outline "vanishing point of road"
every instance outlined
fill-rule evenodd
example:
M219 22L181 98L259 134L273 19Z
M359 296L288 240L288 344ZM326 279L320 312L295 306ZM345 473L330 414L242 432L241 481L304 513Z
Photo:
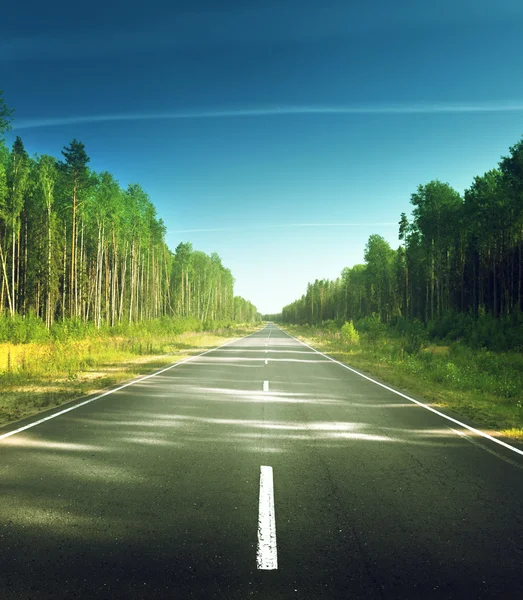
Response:
M0 599L249 599L444 599L523 598L523 453L517 445L499 443L472 430L467 422L429 410L412 399L340 365L286 334L272 323L255 333L100 396L77 402L0 430Z

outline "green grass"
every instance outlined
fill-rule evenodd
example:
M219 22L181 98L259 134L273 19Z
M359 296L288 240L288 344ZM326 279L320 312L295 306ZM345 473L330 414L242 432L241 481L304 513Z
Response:
M221 324L211 331L184 331L179 322L171 323L163 319L115 330L89 330L85 338L77 334L71 339L51 339L27 343L0 343L0 426L60 405L70 400L94 393L121 382L143 375L255 331L260 325L247 324L243 325Z
M410 348L408 340L394 332L383 328L377 333L360 332L360 341L353 343L345 342L336 329L284 325L285 330L341 362L375 376L407 392L422 397L435 406L446 408L469 418L481 427L498 432L514 439L523 440L523 354L519 352L495 352L484 349L474 349L460 342L454 342L449 345L425 344Z

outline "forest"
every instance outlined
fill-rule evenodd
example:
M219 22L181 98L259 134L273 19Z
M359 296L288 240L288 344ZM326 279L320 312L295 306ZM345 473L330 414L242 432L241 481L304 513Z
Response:
M449 335L460 338L477 334L477 324L482 324L497 335L487 335L478 342L493 343L493 336L500 348L523 348L523 337L521 331L523 260L523 139L509 149L507 156L502 157L497 167L475 178L463 196L446 183L436 180L420 186L411 196L411 218L402 212L399 221L399 238L402 243L396 250L380 235L370 235L364 253L365 263L345 268L336 280L317 280L309 284L303 297L283 308L280 318L286 323L318 325L330 320L341 324L346 321L357 322L374 316L388 326L415 322L442 337Z
M448 184L435 180L419 186L411 196L410 218L403 212L399 219L399 248L393 248L381 235L370 235L364 250L364 263L345 268L336 280L321 279L310 283L301 298L284 307L280 315L265 315L267 319L283 322L286 329L330 355L438 406L469 417L482 426L498 430L508 437L523 440L523 315L522 311L523 243L523 143L522 139L509 149L496 168L476 177L462 195Z
M180 243L172 253L165 242L166 228L145 190L136 182L123 189L113 175L107 171L95 172L89 168L90 159L83 143L75 139L62 149L60 158L44 155L29 156L20 137L16 137L11 149L6 146L5 133L9 130L13 114L0 93L0 320L13 322L28 318L41 320L49 331L55 323L68 321L94 324L97 328L125 323L136 323L162 317L193 318L202 323L225 322L252 322L260 318L256 308L248 301L234 294L234 278L216 253L209 255L192 248L191 243ZM12 331L9 327L0 328L0 333Z

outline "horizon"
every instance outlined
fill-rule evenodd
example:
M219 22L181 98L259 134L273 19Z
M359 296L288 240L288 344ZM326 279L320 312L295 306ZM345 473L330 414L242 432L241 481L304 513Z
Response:
M333 0L319 7L291 1L270 7L239 8L234 1L220 7L200 2L188 11L181 5L150 2L143 16L139 5L131 2L123 15L117 3L105 2L103 24L92 10L79 37L68 34L79 13L61 11L61 1L49 9L34 6L36 28L28 22L23 7L10 6L0 30L3 38L0 72L5 101L16 112L8 143L19 133L29 153L58 155L73 137L84 142L94 170L109 170L123 187L135 180L145 188L167 228L166 240L172 251L182 240L207 253L217 252L236 280L235 293L253 302L262 314L274 314L303 294L309 281L337 278L344 267L361 263L368 236L376 232L397 248L400 212L411 213L410 196L419 185L438 178L462 194L475 177L494 167L523 134L523 84L514 74L523 57L516 33L523 23L523 8L516 2L501 2L495 9L486 2L476 3L472 15L468 3L443 2L435 8L404 1L402 11L378 2L380 11Z

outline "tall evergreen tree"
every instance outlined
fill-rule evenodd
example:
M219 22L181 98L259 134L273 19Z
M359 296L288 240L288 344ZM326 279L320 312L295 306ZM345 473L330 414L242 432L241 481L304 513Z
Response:
M12 301L11 310L12 316L19 306L18 289L20 274L20 216L24 207L28 190L29 164L29 158L23 144L21 138L17 136L15 140L9 160L7 174L7 185L8 189L6 206L7 210L6 218L11 232L11 288L10 293Z
M60 163L60 168L64 176L66 185L71 201L71 216L70 267L69 290L69 315L72 317L77 317L79 313L78 297L77 272L77 219L78 209L80 201L79 197L81 192L87 184L89 175L87 166L90 160L87 154L83 143L73 139L68 147L67 146L61 151L65 161Z

